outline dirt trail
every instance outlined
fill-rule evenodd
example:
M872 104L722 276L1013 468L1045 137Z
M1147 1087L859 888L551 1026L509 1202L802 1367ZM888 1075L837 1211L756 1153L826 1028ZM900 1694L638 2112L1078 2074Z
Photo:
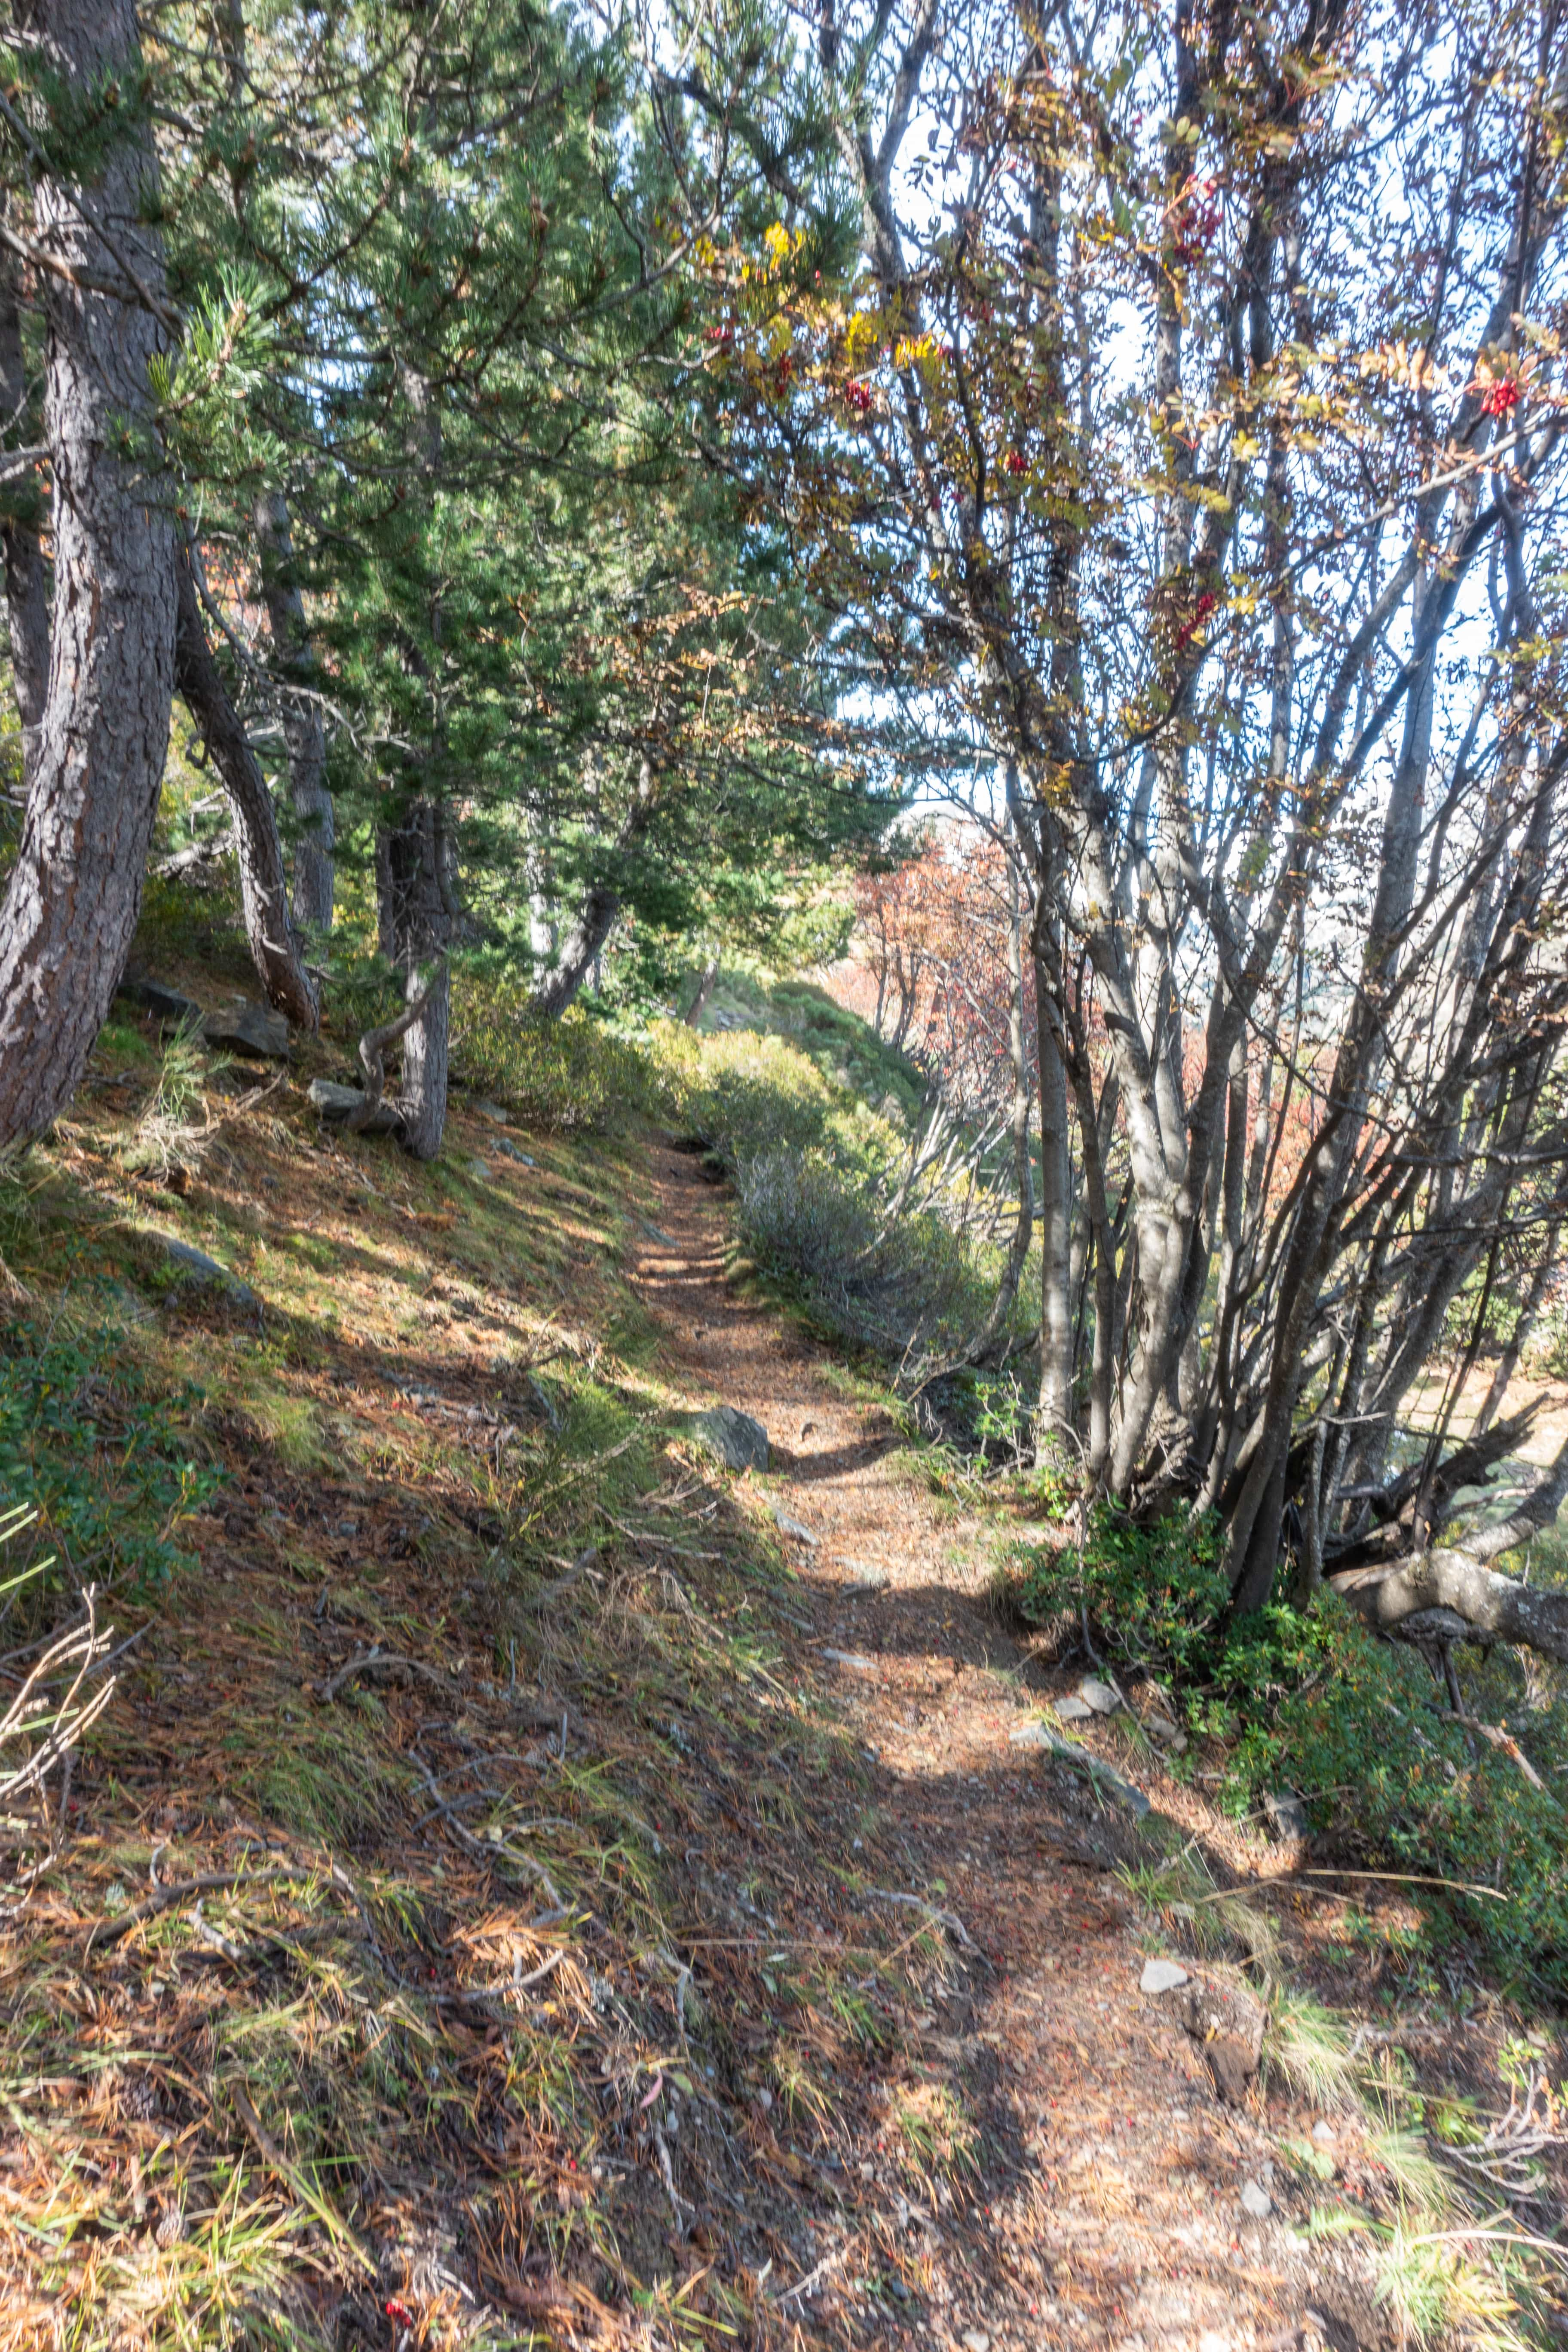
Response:
M876 1798L911 1886L952 1906L983 1957L955 2010L918 2019L924 2061L950 2082L980 2124L980 2193L923 2216L870 2148L859 2171L885 2188L898 2223L923 2239L928 2292L893 2339L990 2348L1087 2344L1200 2352L1377 2342L1381 2332L1360 2291L1296 2235L1306 2210L1273 2164L1262 2115L1221 2106L1195 2047L1137 1988L1144 1954L1111 1864L1137 1848L1137 1832L1039 1755L1008 1743L1029 1711L1028 1668L985 1603L967 1528L889 1463L894 1436L881 1417L835 1394L824 1358L775 1314L739 1297L724 1277L724 1203L690 1152L662 1144L653 1153L649 1233L638 1246L637 1284L668 1336L667 1358L696 1403L730 1402L763 1421L774 1447L768 1496L819 1538L790 1545L811 1630L800 1638L875 1757ZM865 2315L836 2305L829 2229L817 2243L826 2263L818 2296L804 2298L826 2337L864 2332ZM1268 2218L1252 2218L1241 2201L1249 2181L1273 2199Z

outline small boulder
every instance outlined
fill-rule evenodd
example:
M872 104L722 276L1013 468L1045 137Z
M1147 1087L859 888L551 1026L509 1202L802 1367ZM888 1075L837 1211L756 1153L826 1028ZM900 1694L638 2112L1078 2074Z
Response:
M1176 1990L1189 1982L1189 1973L1181 1964L1170 1959L1151 1958L1145 1963L1140 1978L1140 1990L1146 1994L1155 1996Z
M510 1124L510 1115L503 1107L488 1100L479 1100L471 1103L469 1107L473 1113L498 1126L504 1127Z
M1283 1842L1305 1840L1310 1835L1310 1828L1305 1807L1300 1798L1291 1791L1277 1792L1265 1791L1263 1798L1264 1811L1276 1835Z
M1240 2193L1240 2200L1243 2210L1249 2217L1259 2221L1267 2219L1272 2209L1272 2201L1268 2192L1259 2182L1249 2179L1243 2183Z
M342 1123L363 1105L365 1098L361 1089L318 1078L310 1083L307 1097L321 1118L329 1124ZM395 1105L384 1100L378 1107L365 1131L390 1132L399 1126L399 1116Z
M493 1148L497 1152L528 1168L534 1168L537 1163L533 1158L505 1139L501 1139L496 1142Z
M258 1295L249 1286L217 1261L195 1246L172 1237L163 1237L163 1245L172 1269L186 1287L219 1289L236 1304L255 1308L260 1304Z
M202 1018L201 1008L193 1001L173 987L150 978L126 975L115 991L117 1000L130 1003L157 1017L163 1024L173 1026L199 1024Z
M817 1536L803 1523L790 1515L780 1505L773 1504L770 1507L774 1521L782 1534L803 1543L815 1549L818 1543Z
M1262 2005L1237 1984L1197 1977L1179 1990L1173 2005L1186 2032L1199 2044L1221 2100L1230 2105L1242 2105L1260 2061L1266 2014Z
M1084 1677L1079 1686L1079 1696L1097 1715L1110 1715L1119 1710L1122 1704L1120 1693L1110 1685L1096 1677Z
M766 1471L770 1460L767 1432L760 1422L731 1406L721 1405L692 1416L689 1426L693 1438L731 1470L739 1473L751 1469Z
M255 1058L287 1058L289 1048L289 1023L283 1013L247 1000L237 1000L207 1016L202 1026L206 1043Z
M1068 1694L1055 1701L1055 1710L1061 1720L1071 1722L1093 1720L1094 1710L1081 1696Z

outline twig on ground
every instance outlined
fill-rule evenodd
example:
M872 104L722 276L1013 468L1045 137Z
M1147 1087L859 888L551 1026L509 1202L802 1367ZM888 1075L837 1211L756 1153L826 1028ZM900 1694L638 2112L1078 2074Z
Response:
M97 1919L90 1927L84 1949L84 1958L96 1948L114 1943L146 1920L188 1896L297 1880L316 1874L317 1865L280 1865L258 1872L235 1871L205 1874L183 1880L164 1883L158 1891L120 1914Z
M921 1910L953 1932L967 1950L974 1951L978 1949L962 1921L956 1914L931 1903L928 1898L907 1893L876 1888L863 1888L858 1891L866 1897Z
M348 1681L360 1675L407 1672L422 1677L443 1690L450 1689L449 1679L437 1670L420 1661L402 1654L385 1652L376 1647L352 1659L322 1685L319 1694L323 1703L331 1703Z

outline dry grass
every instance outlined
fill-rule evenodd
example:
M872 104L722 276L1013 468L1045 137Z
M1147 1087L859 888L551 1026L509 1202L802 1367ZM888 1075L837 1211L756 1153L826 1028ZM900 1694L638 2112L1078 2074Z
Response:
M852 1790L864 1773L848 1741L783 1678L768 1602L785 1571L716 1479L666 1439L670 1408L637 1306L617 1274L628 1167L616 1148L527 1139L537 1167L469 1165L494 1131L458 1118L445 1162L421 1171L369 1140L318 1137L295 1076L240 1114L182 1074L177 1106L152 1054L125 1087L94 1088L39 1167L46 1205L20 1241L17 1275L58 1313L114 1286L121 1344L169 1393L195 1380L206 1398L188 1435L225 1473L215 1500L182 1531L191 1563L155 1607L120 1612L142 1635L76 1770L69 1843L0 1936L7 2125L0 2149L0 2286L5 2342L39 2347L271 2342L290 2347L575 2340L658 2345L814 2341L807 2306L776 2302L812 2158L858 2130L890 2000L947 1965L939 1943L865 1914L844 1878L824 1885L825 1789ZM261 1315L169 1280L159 1236L186 1238L255 1286ZM216 1127L203 1151L127 1148Z

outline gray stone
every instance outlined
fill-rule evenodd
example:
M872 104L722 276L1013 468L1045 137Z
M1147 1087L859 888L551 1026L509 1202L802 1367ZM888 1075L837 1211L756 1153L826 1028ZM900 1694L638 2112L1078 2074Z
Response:
M496 1125L505 1127L510 1123L510 1114L501 1107L489 1100L479 1100L471 1103L469 1107L473 1113Z
M691 1436L727 1467L738 1473L750 1469L766 1471L769 1461L769 1442L765 1429L760 1422L732 1407L724 1404L692 1415L689 1425Z
M237 1000L207 1016L202 1026L207 1043L257 1058L287 1058L289 1048L289 1028L284 1013L247 1000Z
M1016 1727L1009 1736L1011 1744L1048 1752L1060 1761L1083 1772L1136 1817L1142 1820L1152 1811L1148 1797L1086 1750L1051 1733L1044 1723L1035 1720Z
M1082 1696L1069 1693L1055 1701L1055 1710L1061 1720L1071 1722L1081 1722L1094 1719L1094 1711Z
M178 1026L187 1023L199 1024L202 1018L201 1007L173 987L152 979L127 975L120 983L115 992L117 1000L128 1002L157 1016L163 1024Z
M481 1182L493 1182L494 1172L489 1163L482 1158L473 1157L467 1164L467 1171L471 1178Z
M1272 2200L1267 2189L1258 2182L1248 2179L1241 2187L1240 2200L1244 2211L1253 2218L1260 2221L1268 2218L1272 2209Z
M505 1139L501 1139L492 1147L497 1152L530 1169L536 1167L535 1160Z
M1122 1705L1120 1694L1113 1686L1093 1676L1084 1677L1079 1686L1079 1695L1096 1714L1108 1715L1117 1712Z
M1311 2139L1321 2147L1331 2147L1335 2143L1337 2136L1333 2125L1325 2118L1319 2118L1312 2126Z
M822 1654L826 1660L858 1673L874 1674L877 1670L876 1660L862 1654L844 1652L836 1648L825 1647Z
M363 1104L364 1097L361 1089L318 1078L310 1082L308 1098L321 1118L329 1123L341 1123ZM365 1131L391 1132L399 1125L399 1116L395 1105L384 1100L378 1107Z
M1306 1840L1310 1834L1310 1823L1303 1801L1293 1792L1266 1792L1263 1797L1264 1811L1276 1834L1283 1841Z
M261 1304L256 1292L239 1277L200 1249L175 1238L163 1236L163 1245L172 1268L185 1285L194 1288L218 1287L237 1305L256 1307Z
M804 1523L791 1516L777 1504L770 1504L771 1514L781 1533L813 1549L816 1548L819 1538Z
M889 1589L890 1580L887 1571L875 1569L847 1583L843 1589L846 1597L852 1598L868 1596Z
M1188 1983L1189 1972L1178 1963L1168 1959L1151 1958L1144 1964L1140 1979L1140 1990L1150 1995L1161 1995Z

